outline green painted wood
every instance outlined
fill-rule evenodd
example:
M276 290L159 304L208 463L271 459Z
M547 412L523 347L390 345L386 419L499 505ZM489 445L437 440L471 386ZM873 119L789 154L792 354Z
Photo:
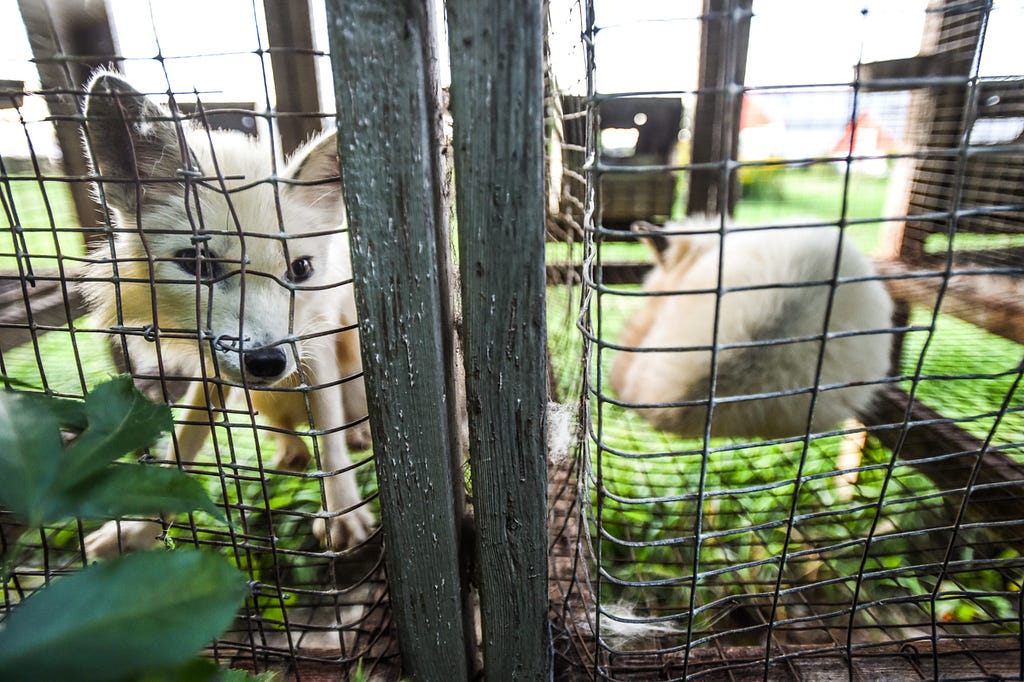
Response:
M440 156L437 69L430 3L371 0L328 0L328 26L338 112L341 168L347 201L362 348L379 487L389 586L405 674L412 679L464 680L468 678L456 531L453 459L457 451L450 356L446 232Z
M477 527L485 678L489 680L542 679L549 677L549 661L546 508L546 401L543 129L542 0L447 0L447 10L452 77L451 106L454 123L454 149L470 454Z

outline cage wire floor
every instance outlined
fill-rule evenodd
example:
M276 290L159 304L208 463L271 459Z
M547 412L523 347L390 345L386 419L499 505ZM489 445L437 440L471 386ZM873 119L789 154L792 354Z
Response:
M686 673L696 679L831 679L848 674L844 656L852 656L858 676L877 679L926 679L932 675L931 646L946 654L939 669L944 678L969 679L1020 675L1022 531L1019 518L998 518L981 505L968 503L966 521L953 533L963 491L940 488L914 463L898 459L874 436L853 429L850 433L768 446L713 438L705 452L701 442L658 432L633 413L592 396L588 462L583 463L589 537L580 546L591 566L588 585L580 589L600 612L600 643L583 654L612 679L670 679ZM939 315L916 385L916 396L980 439L991 437L991 447L1018 461L1024 457L1024 389L1009 398L1010 410L998 418L1021 361L1020 346L948 315ZM549 288L549 335L560 396L580 395L579 288ZM612 343L640 298L595 293L592 320L601 339ZM915 309L905 337L900 376L913 377L928 335L931 310ZM605 386L614 350L594 351L592 385ZM809 662L815 654L833 661L824 667ZM915 382L906 378L899 384L909 391Z

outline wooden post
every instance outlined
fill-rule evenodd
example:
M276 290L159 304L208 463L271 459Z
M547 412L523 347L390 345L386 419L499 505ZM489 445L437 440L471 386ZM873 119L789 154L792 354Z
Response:
M908 220L889 222L883 235L884 257L917 264L926 260L925 242L930 234L946 232L950 219L915 219L916 215L951 211L961 201L967 165L958 155L930 154L932 150L957 150L964 142L964 134L975 121L965 114L975 68L974 61L990 9L987 3L962 4L953 0L931 0L928 5L920 53L946 77L959 76L961 84L935 86L913 92L908 110L905 136L913 152L926 154L903 163L909 167L907 183L888 199L891 207L887 213L908 215ZM960 220L957 229L965 231L967 220Z
M316 115L321 109L310 14L309 0L264 0L264 9L267 25L276 100L277 125L284 154L290 154L314 134L322 129L322 122Z
M326 5L337 104L342 177L347 197L357 304L385 540L387 575L405 674L414 679L466 680L468 676L458 556L459 540L455 518L462 473L452 463L460 460L451 333L453 326L449 300L450 254L441 157L439 86L432 2L381 2L377 0L329 0Z
M51 11L49 3L36 0L17 0L27 32L43 90L50 91L45 97L50 113L55 119L55 133L62 155L64 174L81 180L69 184L80 225L88 227L101 227L104 223L100 211L92 198L86 177L89 173L83 149L81 124L73 119L81 115L80 103L82 88L94 68L115 66L119 59L117 45L108 13L106 0L65 0L56 5L59 11Z
M463 324L471 465L477 526L485 674L487 680L542 679L548 676L546 489L546 367L544 235L545 216L543 126L542 0L448 0L447 5L452 78L451 90L457 207L463 299Z
M691 163L724 163L737 160L740 118L743 94L738 88L744 84L752 0L705 0L701 36L700 70L692 142ZM686 214L732 214L738 197L738 179L734 172L723 178L724 171L718 167L691 170Z

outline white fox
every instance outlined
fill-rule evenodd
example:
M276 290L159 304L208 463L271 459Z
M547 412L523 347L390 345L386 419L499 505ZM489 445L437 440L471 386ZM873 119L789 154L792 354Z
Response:
M717 219L697 218L659 228L646 223L633 224L634 230L646 236L654 254L654 268L645 281L643 305L625 327L609 378L616 395L658 428L693 437L704 436L711 387L713 335L717 316L718 348L711 436L785 438L808 432L812 386L820 386L814 405L813 432L827 429L863 413L872 400L890 365L892 302L883 284L876 279L870 262L846 237L841 241L838 227L790 228L747 230L730 226L719 236ZM826 316L837 253L840 248L837 284L826 330ZM830 336L823 342L811 338L827 333L853 332L848 336ZM724 292L718 302L719 268L722 288L753 288ZM789 391L785 396L745 398L741 397ZM664 240L664 249L653 248L655 240ZM816 377L820 352L822 356L820 375ZM705 404L679 404L704 400Z
M131 357L157 353L160 367L185 368L190 385L184 403L187 407L165 459L190 463L210 436L212 412L221 409L226 392L247 388L252 407L277 431L279 467L303 468L311 457L303 440L287 432L308 421L318 434L326 513L314 523L314 532L337 549L366 539L374 519L359 497L342 427L366 415L347 232L334 133L318 137L294 154L275 180L269 148L242 134L177 124L170 114L113 73L101 72L90 81L85 107L87 144L93 169L102 179L96 190L112 213L109 243L92 252L80 289L103 327L125 329ZM118 551L151 546L162 532L159 523L112 520L86 539L87 556L110 556Z

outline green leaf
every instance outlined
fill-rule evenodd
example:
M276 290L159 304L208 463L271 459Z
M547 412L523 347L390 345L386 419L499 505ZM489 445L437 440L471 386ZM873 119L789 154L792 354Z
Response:
M152 445L162 433L170 430L174 424L168 405L151 402L138 391L130 377L122 376L99 385L86 397L84 408L88 426L67 450L68 465L66 469L68 482L87 479L108 464L123 455Z
M46 412L52 414L57 420L60 428L77 433L85 430L88 424L84 401L59 398L39 393L22 393L20 394L27 402L28 408L39 412Z
M149 464L126 463L111 465L96 476L94 480L84 482L67 493L75 508L74 515L79 517L107 519L118 518L128 515L151 515L199 510L205 511L222 521L227 521L222 511L213 503L200 483L180 470Z
M240 603L249 591L244 577L223 558L207 552L158 552L136 553L91 566L51 584L22 603L5 621L6 628L0 632L0 678L8 682L66 680L81 682L116 680L184 664L230 624Z
M47 521L52 504L51 495L60 475L63 452L58 420L53 413L38 409L39 401L21 394L2 392L0 396L0 504L23 518L29 526L38 526Z
M166 513L202 509L224 519L198 485L178 471L139 467L131 472L110 463L122 455L150 445L173 424L169 407L148 401L135 387L130 377L121 377L97 386L84 402L26 393L0 393L0 503L34 527L75 516L109 518L131 514ZM61 436L61 428L81 432L73 444L65 448Z

